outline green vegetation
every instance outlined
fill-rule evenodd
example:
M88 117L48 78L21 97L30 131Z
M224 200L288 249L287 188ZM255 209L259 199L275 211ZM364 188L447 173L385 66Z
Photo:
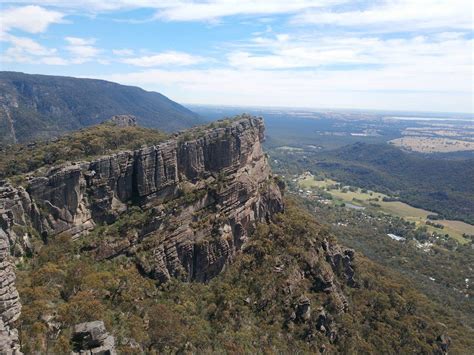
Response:
M472 288L466 283L466 279L471 280L471 271L474 266L474 251L472 239L461 244L446 236L445 228L439 229L433 236L431 228L424 227L395 216L385 214L369 209L362 211L355 210L324 204L315 200L304 199L302 201L310 211L314 211L315 218L328 228L337 237L340 242L357 250L361 250L370 259L404 275L412 281L415 288L437 303L444 305L449 312L453 312L460 321L474 328L474 310L472 301L473 293ZM392 240L387 236L388 232L407 239L402 242Z
M297 349L302 353L317 352L324 346L328 352L401 353L432 353L438 350L437 337L446 333L452 340L450 351L454 353L467 353L474 345L472 329L462 325L449 309L437 304L417 291L409 280L376 264L357 254L354 263L356 281L359 286L355 288L348 287L340 280L349 305L346 312L338 313L336 309L339 302L335 294L324 292L313 286L311 270L323 273L328 264L317 256L325 239L334 242L328 231L292 201L288 199L286 212L277 216L273 223L260 225L245 246L244 250L224 272L207 284L185 283L176 280L160 285L139 273L130 258L120 256L110 259L97 260L84 246L108 235L130 233L135 225L143 223L143 213L137 210L126 216L104 232L99 231L75 243L67 236L52 238L33 258L25 259L18 269L17 286L23 301L23 312L18 324L24 353L38 352L67 353L71 351L70 336L71 326L79 322L103 319L107 328L116 338L119 352L136 353L141 351L132 345L137 344L147 353L174 353L179 352L212 353L236 353L293 352ZM311 315L307 321L291 321L295 303L304 295L311 303ZM318 330L319 307L323 307L336 336L331 337Z
M474 225L474 185L471 180L474 175L474 159L454 160L427 157L414 153L408 153L387 144L374 144L358 143L330 151L316 152L308 149L304 151L304 157L297 158L280 153L276 150L272 150L272 157L281 162L282 169L288 169L292 172L312 171L316 174L324 172L328 178L336 180L344 184L355 186L380 192L390 196L397 196L400 200L418 208L429 210L440 214L441 218L464 221Z
M433 223L429 221L433 216L430 211L425 210L411 206L405 203L381 193L358 188L351 186L344 188L338 183L331 179L317 180L310 175L298 181L298 186L302 188L311 188L316 195L327 198L329 193L334 200L335 205L339 201L348 202L355 205L368 208L402 218L417 225L427 225L431 231L439 233L448 233L450 237L455 239L462 244L468 241L463 237L463 233L474 234L474 226L459 221L439 220L439 223Z
M56 165L66 161L75 161L85 159L90 159L96 156L116 152L121 150L136 149L144 145L157 144L169 137L160 131L138 127L121 127L108 123L107 123L83 129L65 136L53 141L40 142L26 145L12 145L5 153L0 155L0 178L10 177L15 175L27 173L42 167ZM15 181L21 184L21 177L17 177Z
M178 139L183 142L198 139L204 136L210 129L221 128L225 128L230 127L232 123L238 121L242 119L250 118L253 116L246 114L237 115L232 117L228 117L218 120L217 120L205 125L203 125L189 129L179 134Z
M336 180L346 183L399 196L401 200L417 207L431 210L449 219L459 219L474 225L474 184L467 178L474 176L474 160L451 160L431 159L403 152L396 148L386 145L355 144L327 154L326 157L319 158L315 166L330 173Z

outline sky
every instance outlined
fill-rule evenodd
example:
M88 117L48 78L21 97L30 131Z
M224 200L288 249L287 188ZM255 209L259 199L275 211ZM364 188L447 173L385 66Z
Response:
M407 111L474 112L474 85L473 4L471 0L286 0L103 0L70 0L10 1L0 0L0 70L104 79L159 92L181 103L222 105L403 110Z

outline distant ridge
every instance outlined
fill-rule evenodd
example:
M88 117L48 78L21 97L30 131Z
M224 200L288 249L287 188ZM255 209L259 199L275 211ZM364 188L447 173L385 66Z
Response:
M0 75L0 144L22 142L38 139L54 137L66 132L97 124L115 115L127 114L136 116L138 125L151 128L155 128L170 132L193 126L202 123L198 115L181 105L156 92L149 92L137 87L127 86L102 80L44 75L37 75L2 71Z

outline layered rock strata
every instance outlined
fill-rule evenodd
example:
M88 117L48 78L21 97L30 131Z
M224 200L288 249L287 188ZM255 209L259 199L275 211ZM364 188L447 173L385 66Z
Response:
M264 135L263 119L247 116L237 120L219 124L209 129L198 128L176 135L169 141L133 151L125 151L86 162L69 163L43 171L39 170L28 175L21 186L15 186L8 181L0 181L0 273L2 277L0 292L0 344L2 350L15 349L16 332L10 329L11 323L19 317L20 305L14 283L15 275L8 259L10 252L17 257L34 251L32 245L39 240L47 242L54 236L66 234L75 239L87 235L95 226L114 223L122 216L129 214L132 207L148 217L146 222L131 231L91 243L89 249L98 259L111 258L123 254L133 257L140 269L149 276L164 282L173 277L188 280L206 281L215 276L230 262L258 221L262 221L283 210L281 191L273 178L261 145Z
M13 267L9 259L10 254L9 247L9 242L6 234L0 228L0 352L7 354L15 354L19 353L19 342L17 330L13 328L13 322L19 318L20 314L21 306L18 293L15 287L15 275Z
M67 234L74 239L86 234L98 224L111 224L133 206L139 206L144 211L151 211L152 218L134 235L98 244L96 253L99 258L109 258L122 253L135 255L140 268L149 275L163 282L173 276L188 280L206 281L220 272L240 247L256 223L283 209L281 193L273 178L261 145L264 135L263 119L247 116L230 122L217 124L215 128L205 129L199 128L184 132L163 143L133 151L125 151L88 162L71 163L51 168L46 172L36 172L29 175L23 187L14 187L5 181L0 184L0 225L7 235L14 251L20 255L31 249L30 240L34 234L46 240L54 235Z

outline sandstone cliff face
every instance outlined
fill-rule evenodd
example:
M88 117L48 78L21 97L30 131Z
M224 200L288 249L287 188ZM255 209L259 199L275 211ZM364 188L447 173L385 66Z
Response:
M64 233L76 238L86 234L98 224L111 224L134 204L152 213L152 219L134 235L98 242L94 247L98 258L108 258L124 253L134 256L144 272L159 280L165 281L173 276L188 280L206 281L220 272L240 247L255 224L283 209L281 193L274 181L261 146L264 132L263 120L253 117L244 117L225 126L206 130L194 129L158 145L102 157L91 162L81 162L53 168L41 175L37 172L29 177L25 187L14 187L4 181L0 187L0 225L18 256L29 251L32 235L37 234L44 239Z
M15 287L15 276L12 264L9 259L10 254L9 247L9 241L6 234L0 228L0 351L3 353L13 353L19 350L19 344L18 333L16 329L12 328L12 323L19 318L20 314L21 306L18 293Z
M181 134L166 142L134 151L125 151L88 162L71 163L50 169L44 173L37 171L28 177L25 186L14 186L6 181L0 182L0 271L2 278L0 292L0 340L2 349L16 347L16 332L9 329L10 324L19 317L20 305L14 283L15 275L8 259L10 252L18 257L33 251L32 242L41 238L46 241L53 236L65 234L75 239L88 234L96 225L113 223L122 215L126 215L132 206L138 206L148 217L147 222L132 232L94 241L88 248L98 259L111 258L123 254L133 258L144 274L163 282L174 276L183 280L206 281L215 276L230 262L258 221L262 221L283 210L281 191L273 179L261 146L264 131L263 120L252 117L246 117L221 127L207 130L197 129Z

